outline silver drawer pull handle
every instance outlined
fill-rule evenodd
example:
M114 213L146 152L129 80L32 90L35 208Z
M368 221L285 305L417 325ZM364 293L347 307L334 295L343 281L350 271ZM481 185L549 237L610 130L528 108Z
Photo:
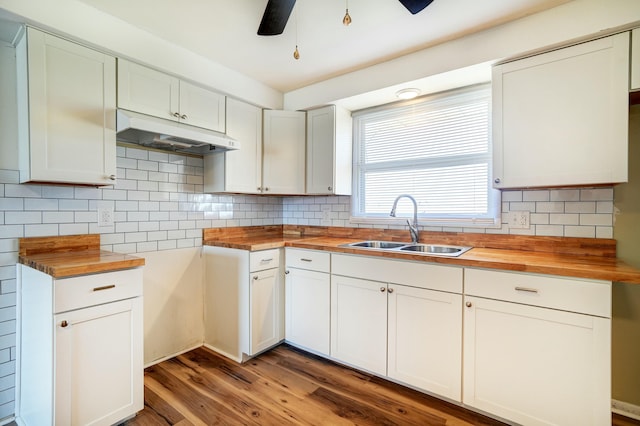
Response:
M273 261L273 258L268 258L270 259L263 259L262 258L261 263L265 263Z
M521 287L515 287L515 290L518 291L533 293L538 293L538 289L533 288Z
M301 258L300 260L306 262L312 262L312 259L305 258Z
M114 285L108 285L104 286L93 288L93 291L99 291L111 289L117 287Z

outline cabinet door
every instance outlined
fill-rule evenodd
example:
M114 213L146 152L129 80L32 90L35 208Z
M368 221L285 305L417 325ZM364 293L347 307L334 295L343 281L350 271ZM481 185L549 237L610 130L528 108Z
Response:
M263 162L263 193L292 195L299 194L304 194L305 186L305 111L290 111L264 110L264 119Z
M335 121L335 112L332 106L307 112L307 149L306 190L308 194L332 194L334 190Z
M225 133L225 96L198 86L182 81L180 83L180 107L179 109L181 122L211 130Z
M280 326L281 324L280 313L279 269L273 269L251 273L250 294L250 351L249 355L253 355L276 344L280 341Z
M629 33L624 33L496 66L493 70L493 112L494 176L495 186L501 188L604 184L627 181L629 56Z
M464 362L463 403L522 424L533 425L597 425L610 424L611 375L610 370L610 319L479 298L465 297L464 320Z
M329 356L330 338L330 277L327 273L290 268L286 271L285 282L286 293L285 298L285 323L286 327L285 336L287 341L297 346L325 355Z
M205 156L204 185L204 192L261 193L262 185L262 110L255 106L230 98L226 102L226 132L228 136L239 141L241 149Z
M306 188L307 194L328 194L351 195L352 143L352 121L350 112L339 107L333 105L307 112L307 155Z
M54 315L55 329L55 378L56 382L55 399L55 424L64 425L110 425L118 422L143 409L143 362L142 297L125 300Z
M331 280L331 356L350 365L382 375L386 375L387 325L387 305L386 284L377 282L332 275Z
M118 108L125 109L165 119L180 121L179 86L179 79L163 73L122 59L118 59Z
M29 132L22 135L20 157L22 181L58 182L99 185L112 184L116 174L115 108L116 102L115 58L33 29L27 28L27 53L18 60L21 78L28 76L28 89L19 92L21 105L28 105L28 124L20 125Z
M462 353L462 295L389 284L388 292L388 376L392 378L424 390L438 394L459 402L461 401Z

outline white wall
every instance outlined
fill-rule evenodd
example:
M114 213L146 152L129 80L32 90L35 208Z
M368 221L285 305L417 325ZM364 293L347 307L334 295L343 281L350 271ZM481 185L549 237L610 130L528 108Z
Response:
M284 108L292 110L330 103L359 94L469 66L510 57L568 40L594 34L604 30L640 21L640 0L575 0L554 8L509 23L437 45L402 57L346 74L286 93L284 97Z
M145 262L144 275L144 364L148 365L164 358L202 345L204 337L203 308L203 266L199 248L173 250L144 253Z

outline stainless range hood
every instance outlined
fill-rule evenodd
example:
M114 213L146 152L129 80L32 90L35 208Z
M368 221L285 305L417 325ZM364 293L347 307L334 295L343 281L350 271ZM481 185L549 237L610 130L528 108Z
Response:
M126 110L119 110L117 112L117 140L153 148L176 152L206 155L228 150L240 149L239 143L225 134L197 127L158 118Z

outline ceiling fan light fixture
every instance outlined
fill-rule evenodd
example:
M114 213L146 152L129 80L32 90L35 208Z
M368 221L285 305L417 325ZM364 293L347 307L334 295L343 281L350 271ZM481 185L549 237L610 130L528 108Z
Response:
M403 89L396 92L396 97L400 99L406 100L415 98L416 97L421 93L420 89L414 88L405 88L407 89Z
M342 22L343 22L344 25L347 26L351 24L352 20L351 15L350 17L349 12L347 8L346 11L346 12Z
M350 15L349 16L348 4L348 0L346 0L346 11L342 21L343 25L348 26L352 23L352 19Z

